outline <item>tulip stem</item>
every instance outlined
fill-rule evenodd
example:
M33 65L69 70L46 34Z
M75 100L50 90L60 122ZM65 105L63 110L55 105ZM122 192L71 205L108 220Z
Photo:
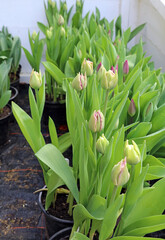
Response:
M130 178L128 184L127 190L129 190L129 189L131 185L134 180L134 179L135 165L131 165L130 176Z
M116 197L116 195L118 187L117 185L114 185L113 191L111 197L111 199L109 195L107 200L109 201L107 201L108 207L113 203Z
M109 90L106 90L106 95L105 100L103 114L105 118L107 106L108 100Z
M97 132L93 133L93 151L96 158L96 146L97 136Z

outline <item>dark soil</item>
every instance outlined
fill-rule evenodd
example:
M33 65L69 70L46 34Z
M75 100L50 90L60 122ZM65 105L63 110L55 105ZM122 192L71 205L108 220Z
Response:
M44 218L38 205L38 194L34 194L34 191L41 189L44 185L42 170L38 161L30 147L22 134L15 120L9 124L9 141L0 147L0 231L0 240L45 240L45 227ZM18 105L28 113L30 112L28 97L28 84L20 84L19 91ZM42 125L42 132L46 142L50 142L47 126ZM64 126L56 126L59 135L64 133L68 129Z
M5 106L2 111L2 113L0 113L0 119L5 117L9 115L10 115L11 111L10 107L6 106Z

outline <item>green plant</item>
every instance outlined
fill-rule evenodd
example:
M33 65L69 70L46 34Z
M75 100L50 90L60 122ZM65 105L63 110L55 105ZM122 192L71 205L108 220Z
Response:
M10 59L6 61L3 61L0 65L0 115L3 111L3 109L7 104L8 103L11 96L11 90L9 90L10 83L8 73L9 75L9 73L11 66L11 59Z
M44 43L45 43L43 39L39 39L39 33L33 32L31 36L29 31L28 33L30 46L31 48L31 55L30 52L28 50L23 47L24 52L28 61L32 68L33 69L38 72L39 72L41 60L43 52L44 47Z

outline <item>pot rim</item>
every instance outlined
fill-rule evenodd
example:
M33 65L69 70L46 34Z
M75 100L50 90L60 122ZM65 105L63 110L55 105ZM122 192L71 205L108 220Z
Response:
M65 234L70 233L71 233L72 227L69 227L65 228L57 232L49 238L49 240L53 240L54 238L59 236L60 234L65 233L63 234L67 233Z
M12 86L10 86L10 90L14 90L15 92L15 94L10 98L10 102L11 101L16 98L17 94L18 96L18 92L17 88L16 88Z
M41 199L42 197L43 192L42 190L39 194L38 202L41 209L44 214L48 217L55 221L62 223L73 225L73 221L69 220L67 220L61 219L52 215L47 212L43 206ZM46 186L43 187L46 188Z

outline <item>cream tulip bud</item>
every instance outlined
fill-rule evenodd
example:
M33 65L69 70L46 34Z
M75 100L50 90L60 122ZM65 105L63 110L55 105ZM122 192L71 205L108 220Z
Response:
M58 25L63 25L64 23L64 19L62 15L59 15L58 20Z
M95 110L91 116L89 122L89 129L93 132L95 133L101 131L104 127L104 123L105 121L103 113L99 110L97 111Z
M115 186L122 186L128 182L130 175L128 171L126 160L126 158L122 159L118 164L114 165L113 169L112 167L111 177L112 181Z
M140 162L140 151L136 143L132 140L132 145L129 145L128 143L128 139L125 144L124 151L125 156L127 160L127 163L131 165L135 165Z
M105 153L106 149L109 144L109 142L104 135L103 133L102 136L99 137L96 143L96 147L97 151L103 154Z
M42 78L41 71L39 71L39 73L35 71L33 70L35 69L33 69L30 76L30 82L29 82L31 87L34 89L39 89L41 87L42 83Z
M105 90L109 89L110 90L115 88L118 82L118 75L117 70L115 70L115 74L112 70L110 70L106 72L105 76L106 77L101 79L101 84L102 88L107 89Z
M93 73L93 62L92 62L88 60L84 59L82 64L81 67L81 71L84 75L86 71L86 73L87 77L92 75Z
M49 40L50 39L52 38L52 30L51 29L47 29L46 34Z
M32 40L35 41L35 38L36 40L37 35L36 31L33 31L32 36Z
M65 36L65 31L64 27L61 27L60 32L60 36L63 37Z
M78 73L76 77L73 79L72 83L72 87L78 91L80 91L84 89L84 87L85 89L87 85L87 81L86 72L84 75L79 73Z

